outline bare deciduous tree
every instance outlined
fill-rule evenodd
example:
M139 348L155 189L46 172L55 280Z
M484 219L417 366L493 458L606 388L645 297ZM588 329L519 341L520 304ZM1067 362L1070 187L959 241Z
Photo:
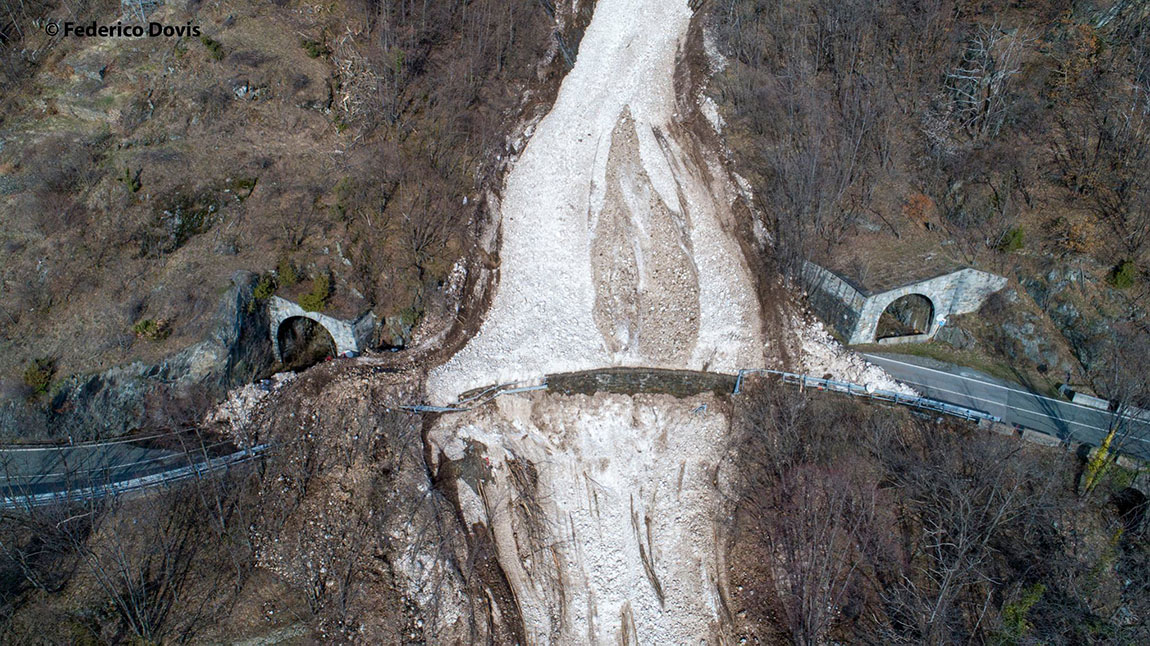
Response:
M858 545L866 540L862 537L873 530L874 496L852 479L851 474L840 469L827 469L798 465L787 472L771 490L762 493L764 506L762 512L764 536L774 561L774 586L782 601L793 643L803 646L811 646L824 643L834 622L838 620L862 562L858 554Z
M834 459L840 439L833 435L837 413L811 406L806 398L788 393L757 391L737 440L741 497L738 504L743 530L756 537L752 542L760 542L768 559L769 581L762 584L771 588L785 615L785 626L794 644L805 646L825 643L831 628L840 620L859 577L865 546L873 544L876 490L850 461L838 462Z
M1099 446L1089 460L1083 472L1080 487L1083 494L1091 493L1121 453L1134 443L1147 439L1150 416L1145 411L1150 408L1150 357L1147 353L1148 334L1130 324L1113 328L1104 346L1103 355L1090 372L1097 391L1110 402L1108 429Z
M1018 32L1008 33L996 23L990 26L979 26L967 45L960 64L947 74L947 85L952 94L958 123L976 139L992 138L999 133L1009 111L1009 85L1011 80L1020 70L1021 58L1029 40Z
M1150 36L1142 29L1126 32L1116 44L1124 53L1130 76L1116 80L1097 74L1073 74L1077 59L1065 62L1068 90L1064 100L1077 108L1073 116L1057 113L1061 137L1052 143L1053 156L1064 185L1083 201L1086 211L1102 227L1109 231L1124 254L1131 259L1137 259L1150 240Z

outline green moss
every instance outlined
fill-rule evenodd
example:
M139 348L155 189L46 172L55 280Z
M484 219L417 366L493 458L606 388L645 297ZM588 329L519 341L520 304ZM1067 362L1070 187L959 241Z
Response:
M1139 474L1138 471L1126 468L1118 464L1111 464L1107 471L1108 487L1111 491L1117 492L1132 486Z
M23 375L24 384L30 389L33 396L40 396L48 393L56 370L55 360L49 357L37 358L30 364L26 368Z
M314 312L323 310L327 305L332 293L330 276L323 274L313 279L310 291L301 297L299 303L304 310Z
M205 35L200 38L201 43L206 47L210 55L214 60L219 61L226 57L221 43Z
M1024 589L1020 599L1014 602L1005 604L1002 609L1002 627L995 641L1002 645L1011 645L1019 643L1033 628L1032 624L1027 618L1029 611L1038 603L1045 591L1045 586L1041 584L1035 584Z
M1024 246L1024 232L1023 227L1019 226L1011 229L1005 233L999 242L998 246L998 250L1007 253L1020 251Z

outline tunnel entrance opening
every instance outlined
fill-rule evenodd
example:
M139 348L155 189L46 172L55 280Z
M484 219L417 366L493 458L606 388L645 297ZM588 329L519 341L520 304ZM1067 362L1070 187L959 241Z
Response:
M337 346L332 336L322 324L305 317L290 317L281 323L277 332L282 364L286 370L300 371L325 360L335 357L337 353Z
M1111 501L1118 509L1120 517L1128 532L1137 532L1145 523L1149 505L1147 496L1137 489L1130 486L1112 495Z
M931 299L919 294L909 294L894 301L884 310L879 319L875 336L876 340L926 334L930 331L934 316L934 307Z

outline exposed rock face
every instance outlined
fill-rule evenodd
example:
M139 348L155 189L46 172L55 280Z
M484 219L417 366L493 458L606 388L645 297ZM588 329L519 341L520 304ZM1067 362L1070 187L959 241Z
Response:
M212 320L212 327L204 340L156 364L135 363L116 367L96 375L68 377L56 390L50 401L38 406L13 401L0 409L0 437L7 439L72 439L77 441L118 435L147 426L165 426L173 419L197 419L205 407L221 397L228 389L250 381L269 366L273 360L266 314L263 307L251 307L255 275L238 271Z
M1121 298L1110 291L1096 288L1085 273L1067 268L1062 270L1051 270L1046 276L1022 281L1022 286L1026 292L1045 313L1066 342L1070 350L1086 370L1090 370L1105 353L1106 343L1110 337L1112 322L1128 304L1114 301ZM1017 337L1024 347L1031 344L1026 338L1026 330L1006 330L1012 336ZM1035 361L1039 360L1028 352L1028 358Z
M940 329L936 337L938 340L948 344L957 349L962 350L973 348L976 342L974 336L969 332L961 327L953 326L950 326Z

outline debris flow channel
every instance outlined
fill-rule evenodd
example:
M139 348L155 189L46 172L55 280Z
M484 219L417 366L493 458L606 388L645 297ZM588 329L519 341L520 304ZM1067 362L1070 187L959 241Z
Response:
M755 284L734 232L732 203L741 198L719 155L688 130L684 111L699 110L694 88L675 88L676 68L683 63L692 16L687 0L599 0L572 70L565 79L552 110L539 124L507 177L501 209L500 278L482 330L457 354L430 374L427 394L434 405L451 404L464 392L497 383L528 381L550 374L616 366L637 366L728 372L778 363L774 351L787 344L809 371L833 371L846 380L865 379L887 389L894 384L792 312L786 317L795 327L788 339L765 339ZM506 395L472 411L440 417L427 435L433 471L472 474L454 479L452 494L468 527L487 527L529 644L699 644L719 641L723 583L720 461L729 427L725 404L716 395L596 394L573 395L535 392Z
M434 403L447 403L460 393L476 387L540 377L545 374L621 365L701 369L729 372L763 363L763 343L754 286L736 241L724 233L721 218L728 217L735 192L716 165L712 167L678 143L674 74L692 16L686 0L600 0L581 44L576 65L563 82L553 109L540 123L506 179L501 216L500 280L484 326L464 349L430 375L429 393Z

